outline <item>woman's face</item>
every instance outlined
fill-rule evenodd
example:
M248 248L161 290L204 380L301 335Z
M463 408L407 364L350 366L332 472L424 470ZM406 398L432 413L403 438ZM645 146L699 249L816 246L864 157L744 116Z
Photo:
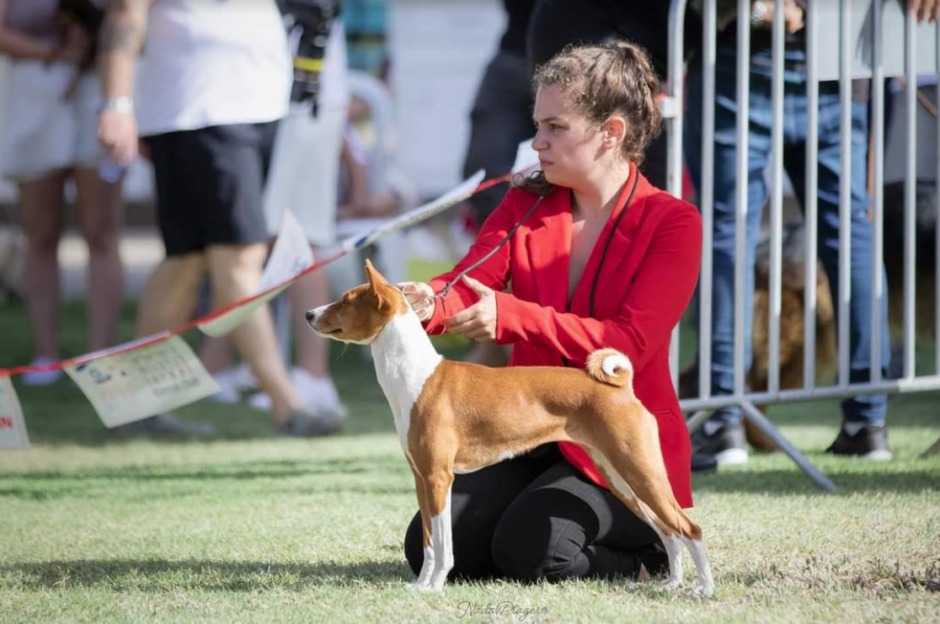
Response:
M567 98L557 85L548 85L539 88L536 97L533 117L537 130L532 147L538 152L541 168L549 183L577 189L590 179L592 170L608 150L604 149L601 129L571 107Z

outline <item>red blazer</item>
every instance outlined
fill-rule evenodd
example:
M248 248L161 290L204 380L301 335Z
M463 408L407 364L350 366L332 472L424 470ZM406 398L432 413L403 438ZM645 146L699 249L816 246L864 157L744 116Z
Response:
M617 349L628 355L635 369L634 388L637 396L658 420L660 441L670 482L679 504L692 507L689 436L669 371L669 338L692 297L699 271L702 239L701 219L697 209L653 186L641 175L629 210L617 227L600 271L593 318L589 318L589 297L608 235L633 186L636 169L631 167L630 177L593 249L567 310L572 218L569 189L557 186L512 237L493 257L470 273L473 277L497 292L497 343L513 343L510 366L565 366L564 360L583 369L588 354L605 346ZM429 282L438 293L452 277L490 251L525 214L538 198L531 193L514 188L486 221L473 247L452 271ZM443 319L475 303L477 295L460 281L436 307L427 327L429 334L444 332ZM593 482L608 487L584 449L572 443L558 443L563 455ZM501 292L511 284L512 294Z

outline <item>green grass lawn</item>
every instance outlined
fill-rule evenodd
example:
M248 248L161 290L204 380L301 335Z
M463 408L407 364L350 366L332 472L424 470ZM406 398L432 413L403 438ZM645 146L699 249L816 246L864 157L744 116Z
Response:
M401 455L393 425L370 365L355 347L333 357L338 386L353 415L344 436L307 441L272 439L268 417L246 408L201 403L182 410L183 417L214 421L220 436L208 442L120 439L108 434L78 390L68 380L42 391L17 385L34 448L0 453L0 622L478 622L482 621L531 622L936 622L940 616L940 455L926 460L917 458L940 434L940 394L913 395L890 403L891 443L897 459L884 465L830 458L821 453L834 436L839 419L837 401L790 405L770 410L783 432L841 487L837 494L822 494L784 456L758 456L741 468L695 479L696 508L690 513L703 527L717 586L715 598L699 602L688 588L673 594L651 584L580 582L526 586L512 583L450 584L441 595L413 594L403 587L413 579L402 552L402 535L416 508L411 475ZM24 363L30 358L25 316L19 307L0 307L0 367ZM63 339L67 356L85 350L81 307L68 306ZM688 586L694 583L691 560L685 555ZM130 308L121 330L128 337Z

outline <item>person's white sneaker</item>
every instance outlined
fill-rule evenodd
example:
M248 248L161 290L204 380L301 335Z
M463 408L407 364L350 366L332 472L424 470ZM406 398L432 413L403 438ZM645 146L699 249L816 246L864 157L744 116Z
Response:
M256 378L247 364L243 363L231 369L232 381L235 387L239 391L245 391L257 389L259 384Z
M22 374L21 379L22 383L27 386L45 386L53 384L57 382L62 378L64 374L62 370L51 370L47 371L31 371ZM45 366L53 364L58 360L48 358L37 358L31 364L31 366Z
M249 367L245 364L240 365L217 372L213 376L219 388L219 392L207 398L211 401L223 404L234 404L239 402L241 398L241 392L257 388L257 382Z
M240 394L237 380L238 370L235 368L228 368L212 375L219 388L220 391L206 398L210 401L223 404L234 404L240 401Z
M303 400L305 405L313 405L347 416L348 412L341 402L334 383L331 377L316 377L309 373L306 369L294 368L291 374L293 387Z
M349 412L341 402L331 377L319 378L312 375L306 370L294 367L291 371L291 380L292 386L305 405L309 406L317 412L322 413L332 413L342 418L346 418ZM273 405L269 395L262 391L250 397L249 406L262 411L270 411Z

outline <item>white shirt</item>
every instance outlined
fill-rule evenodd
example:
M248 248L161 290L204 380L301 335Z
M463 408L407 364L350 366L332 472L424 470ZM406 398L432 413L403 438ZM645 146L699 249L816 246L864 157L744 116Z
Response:
M146 38L136 81L136 105L140 136L146 136L180 130L190 130L213 126L274 121L286 115L292 78L290 57L281 16L274 0L155 0L150 8Z

